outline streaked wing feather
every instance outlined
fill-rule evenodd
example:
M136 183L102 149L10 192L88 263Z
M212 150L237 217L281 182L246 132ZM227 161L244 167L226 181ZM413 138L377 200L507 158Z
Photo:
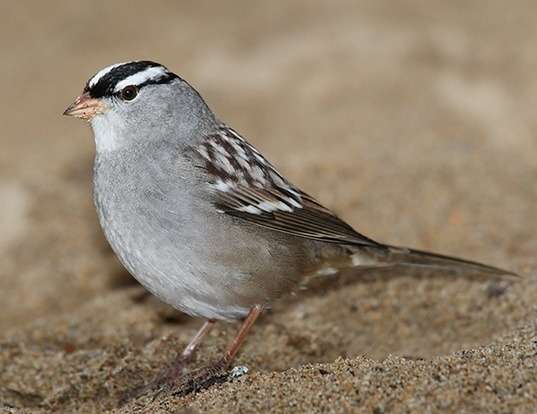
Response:
M378 243L356 232L355 230L324 207L320 209L315 208L315 204L304 205L302 208L295 208L290 212L286 211L262 212L257 214L253 214L238 210L236 202L229 205L219 203L219 208L231 215L242 218L246 220L262 226L287 233L296 236L327 242L363 245L370 245L378 246ZM264 194L263 200L267 200L267 194Z
M206 170L211 177L211 184L215 194L215 206L222 212L266 228L296 236L325 242L374 246L379 248L380 244L360 234L331 211L320 204L315 199L297 188L289 182L256 150L237 133L228 127L222 126L217 133L206 137L197 153L206 161Z

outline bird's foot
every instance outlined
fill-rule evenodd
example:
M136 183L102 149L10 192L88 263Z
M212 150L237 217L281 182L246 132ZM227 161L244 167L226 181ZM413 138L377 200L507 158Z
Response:
M229 359L224 357L207 366L195 370L180 377L174 385L174 389L171 391L173 395L180 396L184 396L192 393L196 393L212 386L213 385L222 383L227 380L229 375L230 361Z
M124 405L129 401L145 395L153 394L155 398L161 393L173 388L172 384L182 377L185 368L192 358L186 358L180 355L167 367L158 373L154 379L148 383L137 386L124 392L120 399L120 405Z
M209 365L192 371L188 373L183 372L188 361L177 359L171 366L159 373L155 379L147 384L139 386L124 393L120 401L121 406L132 400L145 396L154 400L160 395L165 394L169 394L177 396L184 396L192 393L196 393L215 384L222 383L227 379L229 373L230 361L224 357Z

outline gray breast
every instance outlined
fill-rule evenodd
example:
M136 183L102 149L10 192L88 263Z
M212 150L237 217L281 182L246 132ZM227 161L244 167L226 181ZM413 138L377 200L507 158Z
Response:
M218 319L243 317L252 305L268 303L296 282L314 259L308 256L309 251L301 239L288 244L287 236L246 223L218 212L210 202L207 184L186 158L182 159L172 148L145 148L131 151L117 151L99 155L95 162L94 197L101 225L110 244L122 263L149 291L176 308L196 316Z

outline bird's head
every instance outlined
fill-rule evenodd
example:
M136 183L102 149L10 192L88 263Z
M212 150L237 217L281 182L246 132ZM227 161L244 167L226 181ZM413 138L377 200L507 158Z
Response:
M111 150L139 140L160 139L179 139L182 132L194 127L208 117L212 119L212 114L201 97L188 83L159 63L148 61L131 61L111 65L100 70L87 81L82 94L64 111L64 115L80 118L90 122L94 132L98 150Z

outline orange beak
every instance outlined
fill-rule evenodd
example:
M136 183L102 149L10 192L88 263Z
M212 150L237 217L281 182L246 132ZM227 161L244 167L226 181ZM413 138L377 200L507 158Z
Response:
M103 102L97 99L91 98L88 93L85 93L80 96L70 105L67 108L62 114L68 116L73 116L81 119L90 120L98 114L104 112L105 106Z

